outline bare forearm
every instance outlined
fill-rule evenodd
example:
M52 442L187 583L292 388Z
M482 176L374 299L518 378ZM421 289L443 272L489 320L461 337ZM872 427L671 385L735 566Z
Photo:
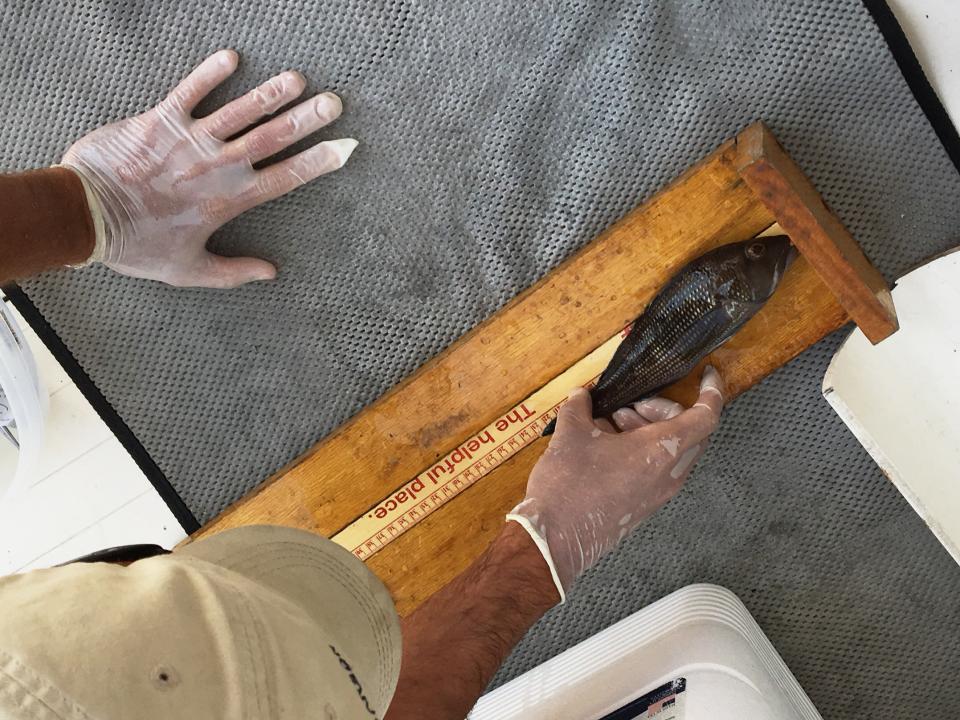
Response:
M525 531L516 523L508 522L495 540L478 560L446 587L428 600L403 622L404 650L400 681L386 720L408 720L426 718L433 720L463 720L506 657L532 624L560 599L545 561Z
M73 171L65 168L52 168L11 175L0 175L0 283L22 278L50 269L83 262L92 255L94 244L94 230L82 184Z

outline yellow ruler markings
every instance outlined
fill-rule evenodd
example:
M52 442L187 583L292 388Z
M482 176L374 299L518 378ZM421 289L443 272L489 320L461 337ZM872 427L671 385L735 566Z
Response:
M595 381L606 367L625 334L625 330L610 339L439 460L354 521L331 539L364 561L478 481L492 470L539 438L544 428L554 417L571 388L590 384Z

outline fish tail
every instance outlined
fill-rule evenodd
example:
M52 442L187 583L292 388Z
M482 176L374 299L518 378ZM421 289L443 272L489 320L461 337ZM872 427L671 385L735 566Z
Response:
M547 424L541 434L542 437L550 436L554 433L556 426L557 421L555 417Z

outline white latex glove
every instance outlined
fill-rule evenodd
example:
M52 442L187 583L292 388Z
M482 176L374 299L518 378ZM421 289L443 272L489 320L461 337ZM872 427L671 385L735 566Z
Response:
M723 404L723 385L720 376L711 366L704 371L698 401L689 409L665 398L651 398L614 412L612 421L593 418L591 396L584 388L576 388L560 410L556 430L547 449L531 473L525 498L506 518L520 523L534 539L549 565L562 600L577 578L677 493L706 446L706 440L718 424Z
M317 95L252 130L250 126L302 94L306 82L299 72L286 71L200 120L190 115L200 101L235 71L239 58L234 50L221 50L208 57L156 107L142 114L93 131L68 149L61 164L76 171L83 180L97 231L96 249L90 261L100 261L120 273L181 286L232 287L252 281L274 279L277 269L269 262L253 258L227 258L207 252L206 244L213 231L246 210L280 196L321 175L342 167L358 142L348 139L322 142L290 158L256 171L253 166L335 120L343 110L340 99L330 92Z

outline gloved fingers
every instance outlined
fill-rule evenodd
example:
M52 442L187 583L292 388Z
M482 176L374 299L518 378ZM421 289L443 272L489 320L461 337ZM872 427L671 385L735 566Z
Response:
M651 422L643 417L632 407L624 407L614 412L612 418L614 423L621 432L624 432L646 426Z
M594 419L594 423L597 428L606 433L616 434L617 430L612 422L606 418L598 418Z
M306 86L306 81L301 73L294 71L287 71L277 75L241 97L230 102L197 123L212 136L224 141L254 124L262 118L272 114L302 94Z
M158 107L162 109L165 105L172 110L176 110L188 114L192 112L199 102L236 70L239 61L239 57L235 50L225 49L216 52L208 57L171 91Z
M724 382L718 371L713 366L709 365L704 368L700 386L700 399L696 402L700 403L706 394L712 397L714 403L718 403L717 407L721 410L724 402L724 397L726 390Z
M565 404L560 407L557 418L557 434L564 432L566 428L586 427L593 424L592 409L592 399L590 393L585 388L579 387L571 390Z
M684 407L680 404L667 398L657 397L651 397L633 404L635 411L643 418L650 422L659 422L672 419L684 412Z
M686 477L696 462L705 452L706 446L706 442L699 442L685 450L680 456L675 464L670 471L671 478L678 480Z
M341 168L346 162L358 143L353 139L341 139L320 143L294 156L256 172L256 183L236 201L233 216L237 215L255 206L269 201L281 196L322 175Z
M716 370L708 366L704 371L701 381L699 397L693 406L667 422L668 426L664 428L664 432L670 432L680 438L682 447L690 447L705 440L718 425L724 402L723 394L724 390L723 382Z
M268 158L334 121L342 112L342 102L334 93L322 93L300 104L231 142L227 153L232 157L242 156L255 163Z
M234 288L247 283L256 281L271 280L276 277L276 267L269 262L261 259L250 257L226 257L210 253L207 257L206 266L201 274L193 278L190 284L194 286L224 289Z

